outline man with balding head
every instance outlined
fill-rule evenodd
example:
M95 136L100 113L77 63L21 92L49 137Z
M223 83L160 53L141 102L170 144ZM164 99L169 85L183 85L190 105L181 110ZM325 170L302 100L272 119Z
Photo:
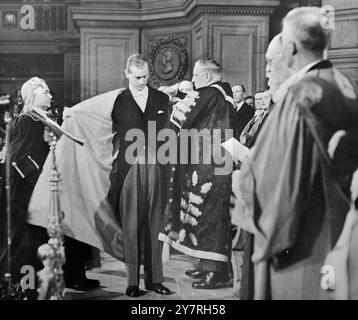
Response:
M218 161L214 148L219 147L218 149L221 154L221 143L226 136L227 130L232 137L233 121L233 103L230 85L221 81L222 73L221 67L214 59L201 59L196 62L193 71L193 79L197 92L186 99L181 100L187 109L192 109L187 113L181 115L174 105L172 118L177 119L181 126L179 133L180 143L180 157L190 155L186 163L182 161L178 167L179 173L174 176L171 189L179 190L170 198L168 212L171 220L167 227L168 235L161 234L160 238L172 245L175 249L193 257L200 259L194 270L187 270L186 275L196 280L192 285L194 289L213 289L223 285L228 281L227 265L230 258L229 242L230 238L230 213L229 209L230 201L232 162L231 156L225 162L228 166L223 167L223 162ZM200 141L196 146L195 139L191 138L189 144L181 143L182 139L188 131L192 134L198 133ZM219 140L214 137L219 133Z
M324 53L327 48L329 32L321 26L322 16L320 7L300 7L290 11L283 20L282 39L282 50L284 64L295 72L279 88L287 88L276 102L272 112L255 144L255 148L242 167L242 179L240 185L247 206L253 208L255 225L253 262L255 266L255 299L318 299L327 297L321 286L321 269L327 254L335 244L340 233L349 207L347 202L349 186L352 173L342 162L338 164L330 160L327 150L330 139L339 130L349 131L358 122L358 93L357 86L335 69L329 61L324 59Z

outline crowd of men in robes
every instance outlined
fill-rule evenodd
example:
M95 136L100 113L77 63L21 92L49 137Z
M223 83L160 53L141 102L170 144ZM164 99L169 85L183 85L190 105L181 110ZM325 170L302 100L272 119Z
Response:
M62 128L87 140L83 147L63 137L59 140L56 151L58 168L62 175L61 205L65 214L64 221L68 259L65 275L66 285L79 289L96 287L100 284L85 278L83 259L75 264L77 254L89 245L109 253L126 264L127 282L126 295L138 298L142 293L139 286L139 265L144 264L145 289L164 295L172 294L163 284L162 247L170 246L198 260L194 268L184 273L193 279L192 289L214 289L230 285L233 272L241 282L240 299L358 299L358 282L356 244L357 233L358 163L358 83L346 77L326 59L330 31L323 28L321 8L303 7L291 10L284 19L282 31L271 40L266 53L266 72L269 90L260 94L262 104L255 109L242 98L245 87L222 82L222 67L213 59L200 59L194 64L192 84L188 81L171 88L153 89L148 84L149 66L144 56L137 54L129 56L125 72L129 86L94 97L64 111ZM49 104L47 85L38 78L27 83L22 92L26 108L23 116L17 117L21 127L13 122L10 151L20 147L15 138L23 135L23 131L36 130L37 137L29 136L20 154L11 153L12 171L12 203L21 205L14 229L14 240L20 231L30 243L35 231L46 229L50 192L47 181L51 165L46 143L42 140L43 129L31 118L31 108L39 106L46 110ZM35 254L33 246L20 263L15 261L11 271L18 276L21 263L32 262ZM37 150L27 150L30 145L42 145L44 150L34 166ZM221 147L233 138L235 142L231 155ZM20 253L30 246L13 241L14 251ZM19 200L19 192L25 183L28 196ZM1 247L0 258L3 267L6 251ZM236 236L232 239L232 225L236 226ZM231 257L238 257L237 252L242 259L240 263ZM2 191L2 208L5 204ZM24 155L26 163L21 165Z
M262 129L248 158L241 166L240 189L245 206L246 214L243 218L246 229L253 233L251 252L246 262L252 264L253 280L248 287L248 295L256 299L330 299L329 290L343 285L338 282L322 285L321 272L326 264L325 260L337 243L338 238L344 236L353 229L348 227L342 232L350 206L350 189L353 173L357 168L358 160L356 151L358 140L356 135L358 110L357 85L339 72L325 57L328 41L328 31L321 26L322 16L320 8L308 7L293 9L284 19L280 42L281 63L293 73L279 86L277 92L273 96L273 104L271 113ZM339 279L338 274L344 272L348 277L355 268L348 267L348 256L343 269L334 268L330 280ZM356 298L356 292L348 291L355 286L346 286L347 298Z

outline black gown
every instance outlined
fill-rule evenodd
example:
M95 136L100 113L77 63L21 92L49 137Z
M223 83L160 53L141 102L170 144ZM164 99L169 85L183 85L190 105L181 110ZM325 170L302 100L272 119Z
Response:
M11 209L12 240L11 255L11 271L14 282L18 282L21 277L20 271L23 265L33 265L37 271L42 265L36 256L37 248L47 241L46 229L27 224L27 209L34 188L41 171L49 150L49 146L44 140L44 127L42 123L34 119L30 114L24 113L10 122L10 133L8 150L11 164L16 163L17 168L21 171L22 177L12 164L10 171ZM6 260L7 260L6 235L6 202L5 179L5 169L3 175L0 198L1 203L0 220L1 239L0 244L0 261L1 279L7 269Z

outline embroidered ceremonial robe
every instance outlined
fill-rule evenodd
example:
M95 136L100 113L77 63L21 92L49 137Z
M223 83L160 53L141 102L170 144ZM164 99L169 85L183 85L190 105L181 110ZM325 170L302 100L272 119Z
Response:
M221 174L216 174L214 170L223 167L213 155L205 164L203 160L205 152L204 144L208 142L201 140L196 148L192 139L187 146L180 141L180 153L188 157L188 164L180 163L177 168L180 172L174 174L171 188L177 191L169 201L169 208L167 212L169 219L172 224L172 230L178 234L178 240L172 239L163 233L160 235L160 239L167 242L176 249L188 255L198 258L212 260L220 262L227 262L229 255L229 241L231 241L230 228L230 216L229 211L231 187L232 159L230 169ZM185 130L191 130L196 133L207 129L212 142L214 129L218 129L221 133L221 142L225 141L224 133L226 128L232 134L234 127L234 110L230 101L231 89L227 83L218 82L219 89L212 85L208 87L201 88L197 91L199 96L180 129L179 138L184 134ZM191 157L193 153L201 160L197 163L191 162Z

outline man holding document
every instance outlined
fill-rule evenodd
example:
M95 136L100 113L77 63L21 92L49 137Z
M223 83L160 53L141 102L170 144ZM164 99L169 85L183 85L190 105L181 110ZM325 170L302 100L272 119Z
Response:
M267 65L266 68L266 75L272 99L267 107L258 117L254 117L243 130L239 141L234 138L223 144L224 148L228 150L237 161L244 162L255 142L267 118L274 107L276 102L286 93L288 87L279 87L289 76L292 72L283 63L283 58L281 42L281 34L274 36L267 49L266 56ZM240 251L243 246L243 260L241 281L240 288L240 297L242 300L253 299L254 275L253 265L251 259L253 252L253 235L255 228L250 213L252 209L247 206L243 201L239 186L240 178L240 171L235 171L233 175L233 190L235 197L234 207L232 211L232 224L237 226L241 229L237 244L240 244ZM234 275L235 273L235 260L233 260ZM235 249L235 242L232 247ZM241 266L236 266L237 270Z

